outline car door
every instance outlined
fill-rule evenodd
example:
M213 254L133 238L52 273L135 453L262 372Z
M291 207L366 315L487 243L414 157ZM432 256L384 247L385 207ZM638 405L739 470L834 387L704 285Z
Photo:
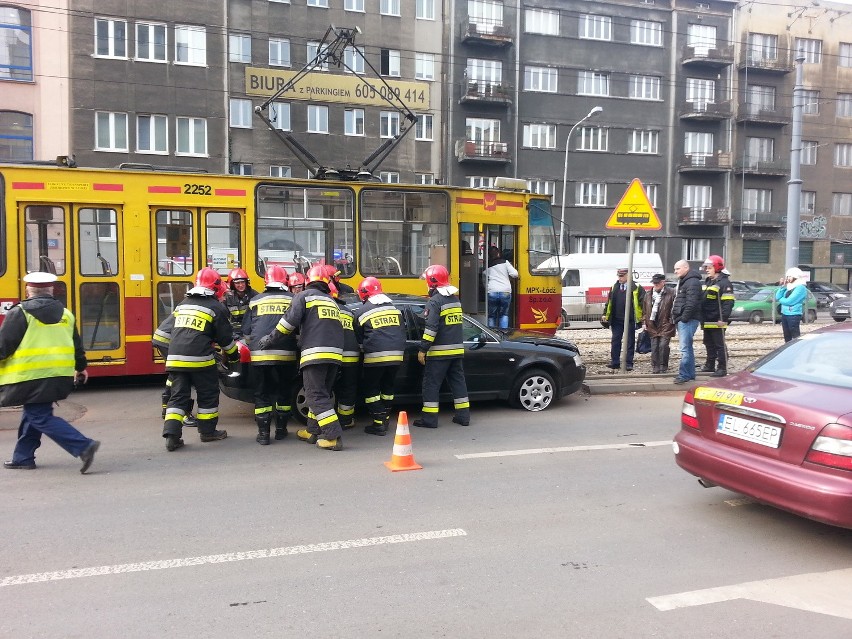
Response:
M514 371L517 359L504 347L502 342L489 331L467 316L463 316L464 345L465 349L464 367L469 397L480 399L498 397L507 393L514 380Z

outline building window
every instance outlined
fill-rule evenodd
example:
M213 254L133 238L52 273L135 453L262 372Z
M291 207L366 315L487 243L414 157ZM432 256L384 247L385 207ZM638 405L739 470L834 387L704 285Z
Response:
M176 154L181 155L207 155L207 124L206 119L202 118L188 117L176 117L177 143Z
M582 182L576 184L576 204L583 206L606 206L606 197L607 187L606 183L594 183Z
M533 193L543 195L554 195L555 192L556 182L552 180L530 179L527 183L528 190Z
M344 5L344 10L348 11L365 12L364 4L364 0L345 0Z
M775 112L776 87L760 85L748 85L746 88L746 107L749 114L756 115L762 112Z
M599 127L581 127L579 132L578 149L586 151L608 151L608 129Z
M312 7L324 8L328 8L328 0L307 0L307 6Z
M246 99L240 99L230 98L230 116L229 123L232 128L252 128L252 105L250 100Z
M589 237L579 237L575 238L577 253L605 253L605 237L597 236L591 236Z
M430 114L418 114L415 126L415 139L421 141L433 141L433 116Z
M683 192L682 207L685 208L689 220L694 221L704 221L706 211L712 208L712 187L704 185L683 185ZM700 259L704 259L706 254Z
M502 62L498 60L468 58L466 72L468 81L489 84L502 84Z
M32 31L30 11L13 7L5 6L0 9L0 80L33 81Z
M557 10L535 9L525 9L525 32L530 33L549 35L559 35L559 13Z
M835 143L834 166L841 167L852 167L852 144L848 143Z
M19 161L30 161L34 159L33 140L33 116L27 113L12 111L0 111L0 161L14 162Z
M251 163L232 162L230 165L230 174L235 175L240 175L249 176L253 174L253 167Z
M247 34L229 34L229 62L251 64L251 36Z
M612 40L612 18L608 16L592 15L581 15L579 19L579 37L584 39L607 40Z
M320 105L308 105L307 110L307 132L312 133L328 133L328 107Z
M687 32L687 46L692 47L696 56L707 56L710 50L716 49L716 26L697 24L689 24Z
M799 264L813 264L813 255L814 241L805 241L799 240Z
M800 215L814 215L816 210L816 197L817 193L814 191L801 191L800 204Z
M523 127L523 145L528 148L549 149L556 149L556 126L549 124L525 124Z
M641 20L631 20L630 35L630 43L647 46L662 46L662 23L653 21Z
M754 63L758 63L762 61L777 61L778 57L777 35L756 33L749 33L747 43L747 61Z
M684 154L693 158L696 156L702 156L706 157L714 154L714 134L709 132L685 132L684 137Z
M379 175L381 182L386 183L396 184L400 183L400 174L397 172L390 172L382 171Z
M127 22L123 20L105 19L95 19L95 55L99 57L127 58Z
M166 24L156 24L136 23L136 60L140 61L159 62L166 62L167 40Z
M687 78L686 87L686 101L692 103L706 104L715 102L715 81L707 79L691 78Z
M206 65L206 31L204 27L181 25L175 25L175 63L200 66Z
M628 151L629 153L654 154L658 154L659 135L659 131L641 130L632 130L630 137Z
M380 51L380 75L395 77L400 77L400 53L398 50L382 49Z
M360 51L354 47L346 47L344 51L344 59L345 69L346 73L365 74L365 61Z
M817 165L817 156L819 144L815 141L802 141L802 146L800 158L801 165Z
M704 261L710 253L710 239L698 238L692 238L688 239L684 239L682 254L687 261Z
M796 38L794 48L796 54L800 53L804 55L804 64L820 64L822 53L822 41L818 39Z
M651 254L656 252L655 245L655 238L636 238L635 243L635 253Z
M435 178L434 174L428 173L416 173L415 176L415 184L430 185L435 184Z
M364 136L364 121L365 113L363 109L345 109L344 114L344 131L345 135L354 136Z
M467 186L471 188L487 188L489 189L494 187L494 177L474 176L467 176Z
M291 130L291 122L290 118L291 108L289 103L281 102L274 102L270 105L269 118L275 129L288 131Z
M416 0L415 9L415 17L418 19L435 20L435 0Z
M382 111L380 114L380 138L390 138L398 136L400 131L400 114L397 112L392 112Z
M492 0L468 0L468 15L470 23L476 25L478 32L485 33L493 33L495 28L503 26L503 3Z
M751 137L747 137L745 148L745 162L749 167L754 168L761 162L770 162L774 160L774 138Z
M434 80L435 74L435 58L434 54L428 53L415 53L415 78L423 80Z
M127 151L128 147L127 114L123 113L107 112L96 112L96 125L95 150L102 151Z
M852 193L833 193L832 212L835 215L839 215L848 216L852 215Z
M164 115L137 115L137 121L136 134L137 152L141 153L164 154L168 153L168 118Z
M465 130L466 140L478 143L482 152L489 152L494 148L497 142L503 146L500 129L501 121L497 119L479 118L466 118L465 125Z
M840 67L852 68L852 43L840 43L839 48L839 59L838 63Z
M644 189L650 203L653 207L657 207L658 185L654 184L644 184ZM649 252L655 252L653 251L646 251Z
M771 240L743 240L742 251L742 263L755 263L766 264L770 263L770 258ZM702 257L696 259L705 259L707 254Z
M578 77L578 93L584 95L609 96L609 75L605 73L589 71L580 71Z
M308 41L306 44L306 60L310 63L314 63L320 55L320 41ZM322 62L316 63L316 66L311 67L312 70L325 71L329 71L329 65L326 57ZM328 46L327 44L324 53Z
M400 0L380 0L380 15L401 16Z
M269 173L270 177L287 178L291 177L291 167L283 165L271 165Z
M527 66L524 70L524 91L556 93L557 89L558 72L555 68Z
M290 46L290 41L286 39L269 38L269 66L279 66L288 67L291 65Z
M743 213L743 221L755 221L757 213L767 213L771 212L772 206L772 189L767 189L744 188L742 197Z
M839 117L852 117L852 94L848 93L837 93L836 110L836 115Z
M801 94L802 106L802 113L805 115L819 115L819 109L820 91L816 90L803 90Z
M661 78L656 76L634 75L630 75L629 97L634 99L653 100L659 100L660 96Z

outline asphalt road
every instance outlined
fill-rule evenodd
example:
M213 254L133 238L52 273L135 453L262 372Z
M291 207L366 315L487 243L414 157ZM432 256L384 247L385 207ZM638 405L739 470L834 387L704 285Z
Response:
M394 439L347 433L344 452L325 452L291 438L264 448L255 444L250 407L223 399L222 424L232 437L205 445L187 428L185 449L167 454L160 436L159 387L85 390L62 408L86 434L104 441L89 475L78 474L79 463L47 440L39 451L37 471L2 471L0 535L0 637L406 637L753 638L852 635L852 534L754 504L722 489L704 489L675 465L669 441L679 426L680 394L575 396L538 415L511 410L500 404L475 405L470 428L450 424L446 412L437 431L412 430L414 456L424 470L391 474L382 463L390 458ZM16 413L0 411L0 446L8 456L14 443Z

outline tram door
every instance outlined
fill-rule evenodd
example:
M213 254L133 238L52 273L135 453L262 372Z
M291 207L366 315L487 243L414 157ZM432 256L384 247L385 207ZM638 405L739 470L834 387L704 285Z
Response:
M518 227L503 225L483 225L479 247L479 256L485 272L491 264L489 257L490 247L496 247L501 258L506 260L516 267L517 235ZM512 296L509 312L509 327L517 326L517 280L511 280ZM487 319L489 309L486 292L487 288L487 272L483 273L481 280L480 308Z

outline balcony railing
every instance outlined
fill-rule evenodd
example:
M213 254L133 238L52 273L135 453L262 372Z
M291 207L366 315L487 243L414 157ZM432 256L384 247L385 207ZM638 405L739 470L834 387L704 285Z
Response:
M715 154L693 153L682 156L678 166L679 172L703 172L722 173L731 170L733 166L732 161L731 154L719 151Z
M736 118L737 122L751 122L772 125L782 126L791 123L791 117L789 109L777 106L773 107L769 107L747 102L743 102L739 104Z
M772 160L757 159L746 157L737 161L735 167L735 173L742 173L754 175L774 176L778 177L787 176L790 171L790 166L789 161L785 160L772 159Z
M509 146L507 142L487 141L456 140L455 145L455 152L458 162L487 162L504 164L511 161L509 153Z
M732 220L735 224L753 227L762 227L778 228L786 226L786 212L769 212L746 208L733 211Z
M789 73L794 69L789 59L789 55L780 52L774 57L757 52L747 51L741 57L737 65L740 70L748 69L749 72L756 71L775 74L784 74Z
M460 38L463 43L472 44L479 44L500 47L507 47L513 45L513 37L508 27L500 20L480 18L466 20L460 24Z
M512 100L512 96L511 87L503 83L478 80L471 80L461 84L461 94L460 103L474 103L478 105L490 105L507 106L511 104Z
M725 208L684 207L683 207L679 209L679 225L683 226L694 225L726 225L730 219L729 210Z
M681 104L679 118L684 119L710 121L727 119L733 116L732 106L730 101L720 102L694 101L688 101Z
M685 46L682 53L682 64L687 65L701 65L719 68L732 64L734 60L734 53L733 46L728 46L716 47L712 48L705 46Z

